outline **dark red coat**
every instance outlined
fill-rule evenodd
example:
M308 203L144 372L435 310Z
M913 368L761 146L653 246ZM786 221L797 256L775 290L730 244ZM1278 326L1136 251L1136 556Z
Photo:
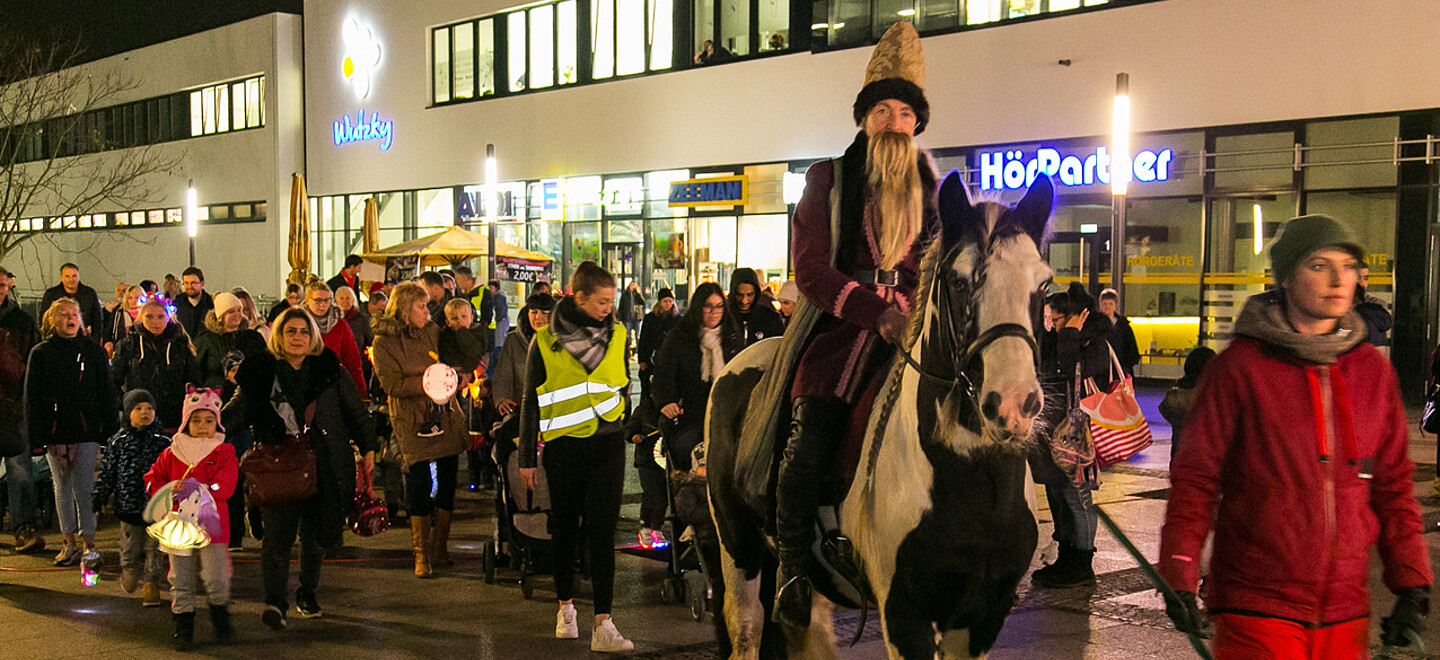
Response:
M1161 538L1159 570L1174 589L1196 592L1201 551L1214 520L1214 549L1204 595L1210 610L1246 612L1310 623L1334 623L1365 616L1371 611L1367 577L1370 546L1378 541L1386 585L1392 589L1429 585L1433 579L1411 477L1415 468L1408 456L1408 430L1394 370L1377 349L1363 344L1339 356L1334 365L1308 363L1273 345L1242 335L1209 364L1186 422L1183 449L1172 461L1170 497ZM1329 417L1335 430L1325 434L1331 459L1322 463L1320 437ZM1367 460L1371 458L1373 479L1362 479Z
M834 165L830 159L813 164L806 173L806 186L793 218L792 251L797 286L808 301L827 313L816 325L799 361L791 393L792 397L813 396L840 397L852 401L877 367L874 354L884 340L878 335L877 324L883 310L892 307L907 315L914 307L913 293L918 281L918 268L922 249L932 232L924 227L907 257L895 268L903 274L901 286L889 287L858 283L849 272L877 269L879 260L871 229L878 210L873 202L866 205L863 216L864 235L850 261L854 269L846 273L831 267L831 195ZM933 176L925 176L927 197L934 197ZM933 208L933 199L927 199L927 211ZM863 160L855 166L863 167Z
M368 398L366 379L364 375L362 358L353 333L348 323L341 319L328 331L321 336L325 346L336 353L342 365L354 382L361 399Z

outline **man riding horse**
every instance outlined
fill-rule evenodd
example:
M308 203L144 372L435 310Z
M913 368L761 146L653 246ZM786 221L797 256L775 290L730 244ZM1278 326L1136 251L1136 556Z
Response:
M779 471L777 490L777 536L780 564L774 620L792 626L807 627L811 617L811 588L807 575L817 507L827 502L826 487L856 405L872 396L904 333L906 317L913 308L921 252L938 225L935 177L928 156L917 147L913 138L925 129L930 110L923 92L924 74L920 40L912 24L902 21L891 27L877 46L867 67L865 83L853 106L854 119L863 128L841 158L817 163L807 171L805 192L795 212L792 249L797 286L810 303L826 313L815 325L800 354L790 395L794 403L791 430ZM838 236L832 238L832 220L838 218Z

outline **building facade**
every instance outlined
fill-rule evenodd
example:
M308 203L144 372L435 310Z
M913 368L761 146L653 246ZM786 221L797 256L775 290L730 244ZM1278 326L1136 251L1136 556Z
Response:
M82 278L108 300L115 282L133 283L179 273L190 264L190 241L183 223L189 185L197 190L198 232L195 243L195 262L206 270L211 291L242 285L258 296L275 297L283 286L291 173L304 171L302 29L299 15L274 13L80 65L81 74L124 81L124 89L82 116L56 119L69 130L57 133L54 123L33 128L21 168L61 167L79 175L98 165L100 171L123 150L149 149L157 161L175 164L167 171L155 171L131 189L150 193L141 200L101 200L86 214L58 216L43 206L5 224L5 232L45 232L24 242L7 256L5 266L17 275L17 290L28 299L58 282L59 265L71 261L80 267Z

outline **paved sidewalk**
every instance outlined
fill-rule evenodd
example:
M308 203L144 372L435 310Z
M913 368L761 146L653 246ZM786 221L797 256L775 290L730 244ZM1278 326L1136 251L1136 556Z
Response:
M325 565L319 597L326 614L315 621L292 616L289 629L276 634L260 625L258 543L247 538L246 549L234 555L234 605L239 641L230 647L213 646L208 619L201 613L197 626L198 655L219 658L481 658L553 660L588 657L588 586L581 598L582 639L569 641L553 640L554 604L549 578L538 579L534 600L525 600L515 579L486 586L480 575L479 549L494 528L491 493L460 493L454 541L458 562L429 581L411 575L408 529L398 528L367 540L347 534L345 547ZM98 541L107 562L97 587L82 587L77 569L50 569L57 533L47 533L52 549L38 557L17 556L0 545L0 620L6 639L0 658L169 658L170 617L167 608L145 609L118 587L118 531L113 519L103 521ZM1185 637L1174 631L1164 616L1162 602L1132 560L1102 528L1096 560L1097 587L1040 593L1021 583L1021 598L990 657L997 659L1193 658ZM694 622L685 607L660 603L663 564L621 553L617 558L616 623L638 646L633 659L717 658L710 625ZM1096 498L1148 556L1155 556L1166 497L1169 429L1153 408L1160 394L1146 389L1142 394L1158 443L1131 462L1108 470ZM1440 519L1440 499L1429 496L1435 453L1435 438L1414 436L1411 455L1424 465L1416 483L1430 531ZM858 645L838 649L841 659L884 658L877 618L873 616ZM638 484L630 471L619 543L632 541L638 512ZM837 612L837 636L848 641L858 621L859 612ZM1378 563L1373 570L1377 613L1388 613L1392 599L1378 583ZM1425 642L1440 652L1440 625L1432 625ZM1042 511L1042 540L1049 538L1048 511ZM1427 534L1433 561L1437 556L1437 535Z

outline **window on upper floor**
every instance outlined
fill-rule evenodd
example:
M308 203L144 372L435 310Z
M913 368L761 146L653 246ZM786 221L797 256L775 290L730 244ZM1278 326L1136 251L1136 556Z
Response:
M264 104L264 76L257 76L243 80L209 86L189 92L190 137L235 131L263 126ZM132 122L126 117L120 121L126 127L126 135L133 138L140 130L137 124L134 131L128 128Z
M828 16L817 14L813 29L821 47L840 48L872 44L895 22L906 20L913 22L918 30L925 34L958 30L966 27L1108 4L1126 4L1125 0L832 0L815 4L828 12ZM1133 0L1130 4L1154 0Z

